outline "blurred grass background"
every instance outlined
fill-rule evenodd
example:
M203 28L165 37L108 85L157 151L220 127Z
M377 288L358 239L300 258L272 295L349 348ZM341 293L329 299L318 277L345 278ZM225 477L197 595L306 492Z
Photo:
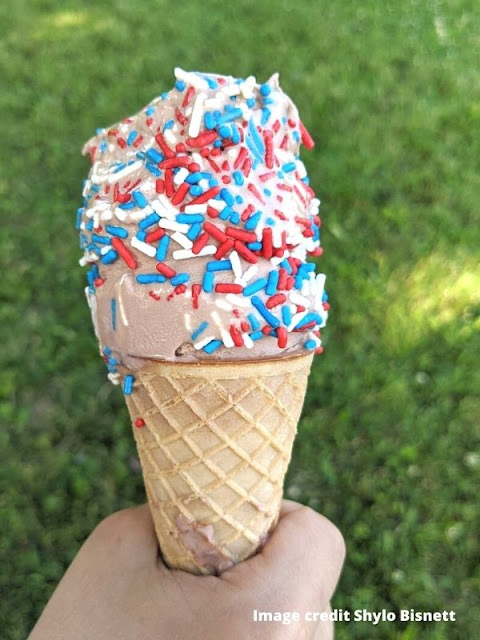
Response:
M0 252L1 269L0 352L1 636L7 640L24 639L81 543L99 520L114 511L145 500L128 418L120 391L109 384L98 353L84 296L74 220L89 162L80 156L81 145L94 131L138 110L156 95L173 86L173 66L265 79L279 69L283 88L293 97L318 145L304 158L322 203L324 258L333 313L325 335L326 354L316 360L286 488L287 495L313 506L334 521L344 533L349 553L333 606L339 608L457 610L457 623L338 624L338 639L478 639L479 555L480 273L479 269L480 119L480 5L473 0L416 0L392 3L353 0L200 2L73 0L4 0L0 8L2 31L0 45L2 137Z

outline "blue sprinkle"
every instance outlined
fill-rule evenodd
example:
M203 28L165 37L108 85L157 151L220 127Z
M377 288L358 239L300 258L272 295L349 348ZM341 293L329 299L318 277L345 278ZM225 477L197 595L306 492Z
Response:
M284 171L286 173L294 171L296 168L296 163L294 162L289 162L282 165L282 171Z
M96 276L96 275L91 269L87 271L86 276L87 281L90 286L93 287L94 283L94 280Z
M259 222L262 215L262 211L257 211L249 217L246 221L244 226L246 230L254 230L257 226Z
M243 293L244 296L249 296L265 288L267 284L267 279L265 278L260 278L248 285L244 288Z
M118 253L114 250L112 249L102 256L101 259L102 264L110 264L115 261L118 257Z
M127 139L127 143L129 146L133 144L137 135L137 131L136 130L132 130L129 134Z
M171 129L174 125L174 121L173 119L169 119L165 124L163 128L163 132L164 132L169 129Z
M317 323L321 323L322 322L322 318L318 314L314 312L309 312L311 313L306 314L297 324L294 328L299 329L311 322L314 321Z
M210 293L213 291L214 281L214 277L213 273L209 271L205 271L202 284L202 287L205 292Z
M273 98L269 97L267 98L263 98L263 103L264 105L273 104L274 101Z
M328 300L328 296L326 292L324 291L323 295L322 296L322 302L327 302Z
M208 327L209 323L206 321L204 321L195 329L191 335L191 340L196 340L207 327Z
M116 299L112 297L111 302L111 319L112 329L116 331Z
M111 350L108 346L104 348L104 354L108 356L111 352Z
M264 304L261 299L256 296L252 296L251 300L252 304L266 321L268 324L274 328L280 327L280 321L271 313L269 311Z
M143 208L147 206L148 202L146 198L141 192L142 191L135 190L133 191L132 192L132 196L134 200L138 207Z
M76 229L79 230L81 225L82 217L82 215L84 210L83 208L79 208L77 211L76 220Z
M151 226L160 220L160 216L156 213L154 212L142 219L139 223L139 227L143 230L144 230Z
M193 172L186 177L185 181L189 184L195 184L199 182L203 177L202 173L200 172Z
M166 235L164 235L161 239L157 247L156 255L156 259L159 261L164 261L167 255L168 250L170 241L170 236Z
M148 171L157 177L159 177L161 176L161 172L154 164L150 163L147 162L146 165L145 165Z
M231 135L231 129L227 125L223 125L219 127L218 131L219 135L223 138L229 138Z
M201 186L197 185L192 185L189 190L189 193L193 196L198 196L202 194L203 192L203 190Z
M230 221L233 225L237 225L240 224L240 215L236 212L234 211L230 217Z
M235 182L238 186L242 186L244 183L244 176L242 172L240 171L234 171L233 173L233 177Z
M270 296L274 295L277 289L278 282L279 276L279 272L276 270L272 270L269 272L267 285L265 289L266 294Z
M279 265L285 269L290 276L292 273L292 268L290 264L287 259L284 259Z
M126 167L127 165L124 163L114 163L110 166L113 167L115 167L114 173L116 173L120 171ZM137 155L138 156L141 152L138 152ZM96 187L98 187L98 186L99 185L93 185ZM92 190L94 190L94 187L92 187ZM97 188L97 192L98 190L98 188Z
M190 214L182 213L176 215L176 221L180 223L190 224L201 223L205 220L205 216L202 214Z
M117 237L124 238L128 237L128 233L127 230L122 227L110 225L106 225L106 231L112 235Z
M123 391L125 395L129 395L132 393L133 385L135 379L133 375L129 374L126 374L124 378L123 387Z
M262 250L263 246L261 242L250 242L252 243L247 243L246 247L253 251L258 251Z
M282 319L283 323L287 326L291 323L292 313L290 308L288 305L284 305L283 307L282 305Z
M177 80L175 84L175 88L182 93L186 86L186 84L185 82L181 80Z
M161 162L164 158L164 156L158 151L154 148L150 148L146 153L146 157L148 157L152 162L157 163Z
M246 103L249 108L253 108L254 107L256 102L255 98L251 97L252 98L247 99Z
M162 283L166 282L166 277L160 274L141 274L136 276L136 280L139 284L143 284Z
M222 146L222 140L218 139L216 139L213 144L214 147L218 148Z
M268 197L271 196L272 193L270 189L266 188L264 190L264 194L268 196Z
M106 245L111 244L111 240L109 237L96 234L92 234L92 237L91 235L92 240L98 243Z
M146 238L146 231L141 230L137 232L136 237L140 240L144 242L145 242Z
M216 125L216 121L212 113L210 112L205 112L204 116L204 120L206 129L210 130L214 129Z
M181 272L183 273L179 273L173 277L172 277L170 281L173 286L176 286L184 283L188 281L190 278L189 274L185 272Z
M294 288L298 290L301 290L303 282L303 281L305 278L301 273L297 273L297 274L295 277Z
M194 241L200 234L202 230L202 225L199 223L197 223L192 225L186 235L192 241Z
M261 125L264 126L266 125L271 115L271 111L266 107L263 107L262 110Z
M241 109L237 107L231 108L222 115L217 119L217 125L221 125L232 122L238 118L242 117L243 113Z
M254 341L258 340L264 337L266 335L261 331L256 331L250 334L249 334L251 339Z
M266 217L265 223L270 226L275 226L276 224L276 222L274 218L268 217L267 219Z
M204 351L209 354L211 353L223 345L223 342L220 340L211 340L203 349Z
M313 340L309 340L304 343L304 347L309 350L312 350L316 348L316 342Z
M85 226L88 231L91 231L93 228L93 219L89 219L91 220L88 220Z
M140 159L141 160L145 160L146 156L145 152L141 151L138 151L136 154L136 158Z
M258 320L254 315L255 314L251 313L247 316L253 331L255 331L259 329L260 328L260 324Z
M218 83L212 78L208 76L205 75L201 76L205 79L210 89L214 89L218 87Z
M235 200L233 196L226 188L222 188L220 192L220 195L223 200L227 203L227 205L231 207L235 204Z
M232 265L230 260L213 260L207 263L207 271L212 272L220 271L225 270L230 270L232 269Z
M260 93L261 95L266 97L267 96L270 94L271 90L270 86L267 84L265 83L260 86Z
M213 187L218 185L218 180L212 177L209 180L209 187ZM218 193L216 197L215 195L215 199L219 199L219 195Z
M263 161L263 156L265 152L264 144L258 132L254 123L252 117L249 122L249 132L257 148L259 153Z
M132 200L129 201L125 203L120 203L122 204L118 205L120 209L125 210L129 210L135 208L135 202Z
M146 115L149 116L153 115L154 111L155 113L155 107L153 105L149 105L151 106L148 106L145 112Z
M108 146L105 140L102 140L100 147L100 149L101 153L105 152Z
M231 139L234 145L240 143L241 139L240 131L236 125L232 125L232 134Z
M220 212L219 217L223 220L228 220L233 212L233 211L230 207L226 206L225 206L223 210Z
M292 135L294 139L295 142L300 142L300 135L298 131L296 130L295 129L292 133Z

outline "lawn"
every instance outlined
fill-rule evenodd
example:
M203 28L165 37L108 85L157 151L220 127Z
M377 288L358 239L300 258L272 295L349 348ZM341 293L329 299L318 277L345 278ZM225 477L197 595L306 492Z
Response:
M0 627L4 640L23 640L68 564L96 523L111 512L145 500L129 421L120 390L110 385L98 353L83 292L84 281L74 221L88 164L79 151L94 131L138 110L155 96L173 86L173 66L265 79L278 69L284 89L293 97L318 145L304 157L315 189L322 200L324 268L331 302L331 318L324 335L325 353L316 359L286 487L287 495L316 508L340 526L346 540L349 556L332 606L352 610L456 610L457 623L337 624L338 640L466 640L478 638L480 428L480 248L480 137L479 4L473 0L416 0L388 3L356 0L197 2L75 0L4 0L0 8L2 31L0 46L2 137L0 260L2 275L0 290L0 521Z

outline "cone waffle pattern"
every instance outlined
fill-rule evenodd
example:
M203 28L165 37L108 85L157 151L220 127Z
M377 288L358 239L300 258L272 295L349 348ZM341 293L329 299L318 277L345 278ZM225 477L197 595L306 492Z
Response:
M284 481L304 397L312 355L273 361L209 364L184 364L156 363L137 372L133 393L126 397L132 421L143 418L145 426L134 430L148 498L164 560L169 566L198 574L218 573L255 553L265 540L278 516Z

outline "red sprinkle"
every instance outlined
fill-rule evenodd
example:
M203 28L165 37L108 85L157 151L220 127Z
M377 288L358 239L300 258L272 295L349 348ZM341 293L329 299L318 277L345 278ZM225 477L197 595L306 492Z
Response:
M215 286L215 291L222 293L232 293L237 294L243 292L243 288L241 285L232 283L217 283Z
M173 195L175 191L173 180L173 173L171 169L167 169L165 172L165 190L167 197L171 198Z
M191 165L191 158L188 156L178 156L180 157L167 158L158 163L158 167L163 170L171 168L184 167Z
M276 176L276 175L275 171L270 171L272 172L269 172L259 175L259 179L263 182L265 182L272 178Z
M265 201L260 193L256 187L253 183L249 183L247 186L248 190L263 204L265 204Z
M227 238L218 248L214 256L217 260L223 257L233 248L234 244L235 241L231 238Z
M99 287L103 285L105 281L103 278L102 278L99 277L94 279L94 283L95 287Z
M197 136L193 138L186 138L186 144L194 148L200 148L212 143L217 139L218 135L217 131L207 131L205 130Z
M182 126L186 126L188 122L188 118L185 117L181 112L179 108L178 107L175 111L175 115L178 121Z
M256 242L256 233L233 227L227 227L225 231L227 235L233 238L240 240L244 242Z
M193 307L194 309L198 309L198 301L201 290L201 285L199 284L193 284L192 287L192 299Z
M273 133L269 130L265 130L263 135L264 139L265 147L265 163L268 169L273 169Z
M252 204L248 205L242 213L241 215L241 219L242 221L246 221L254 211L256 209L255 208Z
M156 141L166 157L169 158L173 158L175 157L175 153L168 145L162 133L158 133L155 137Z
M151 243L155 242L160 239L165 235L165 231L163 228L159 227L146 235L145 240L147 243Z
M165 183L163 179L157 179L156 182L156 192L160 194L165 192Z
M300 120L299 127L300 125L301 138L302 142L307 149L312 149L315 145L314 141L310 134L301 121Z
M189 190L190 186L187 182L183 182L178 188L171 200L172 204L175 205L179 205L185 198Z
M247 157L244 162L242 166L242 172L245 177L248 177L251 170L252 166L253 163L251 158Z
M125 150L126 147L126 141L122 138L118 138L117 141L118 146Z
M157 301L159 301L161 300L161 296L152 291L149 291L148 294L151 298Z
M286 296L283 294L279 293L274 295L267 299L267 300L265 304L268 309L274 308L275 307L286 302Z
M277 328L277 344L279 348L285 348L287 344L287 340L288 336L286 328L282 326L281 326Z
M268 228L264 228L262 235L262 254L266 259L270 259L273 255L272 234L272 229L267 227Z
M208 157L207 156L207 160L215 172L219 173L221 170L219 166L217 164L212 158Z
M204 222L204 231L214 238L220 242L224 242L227 238L226 234L219 228L208 221Z
M258 260L257 256L250 251L241 241L235 240L234 246L239 255L249 262L255 264Z
M112 237L111 242L113 247L129 268L136 269L138 265L137 261L135 257L125 245L120 238L116 237Z
M142 135L138 135L140 136L137 136L133 144L134 147L137 148L138 148L143 141L144 137Z
M187 107L190 102L192 99L195 93L195 89L193 86L189 86L187 90L183 100L182 105L183 108Z
M220 215L220 211L209 205L208 207L207 205L207 214L212 218L216 218Z
M252 329L251 328L249 324L249 323L243 320L241 323L241 328L242 332L248 332Z
M168 278L170 278L176 275L176 271L169 266L164 263L160 262L159 261L156 265L156 270L163 275L164 275Z
M143 418L139 417L141 418L136 419L134 423L134 424L136 428L141 428L145 426L145 422Z
M246 148L244 147L240 147L236 160L234 162L234 169L238 169L240 166L248 156L248 152Z
M280 268L279 271L279 275L277 287L278 290L282 290L286 289L288 274L287 270L284 268Z
M221 190L221 186L214 186L206 191L202 194L196 197L189 202L189 205L202 204L215 197Z
M288 136L286 135L285 134L280 145L280 148L284 150L286 150L288 145Z
M242 336L238 329L232 325L230 325L230 327L229 331L235 346L237 347L241 347L244 345L244 341Z
M204 248L208 241L209 236L207 233L203 232L194 242L192 248L192 253L197 254Z

